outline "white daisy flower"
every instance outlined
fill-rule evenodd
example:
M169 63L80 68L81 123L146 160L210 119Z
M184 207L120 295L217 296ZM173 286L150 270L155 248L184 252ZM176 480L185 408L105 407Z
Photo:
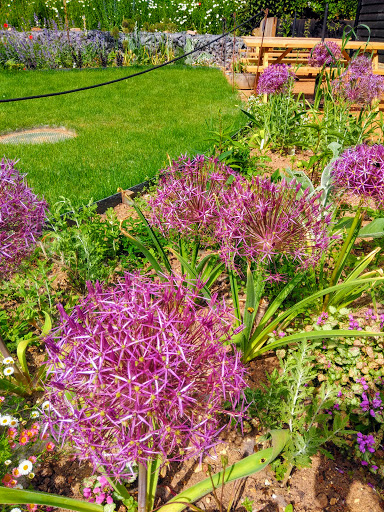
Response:
M4 426L8 426L12 418L11 416L7 415L0 417L0 425Z
M17 468L20 473L20 475L24 476L29 474L31 472L33 467L32 463L28 460L22 460Z
M4 359L3 362L4 365L9 365L14 364L14 359L12 357L8 357Z
M9 423L9 426L13 427L17 427L19 423L19 422L16 418L12 417L11 418L11 419Z
M8 465L12 464L12 461L8 459L4 461L4 465L8 466Z
M22 512L21 509L17 508L12 508L10 512Z
M46 411L50 409L50 405L49 401L45 401L44 403L43 401L42 407L41 405L42 410Z
M21 484L17 484L13 487L16 489L23 489L23 486ZM15 510L14 508L13 510Z
M31 418L39 418L40 415L38 411L33 411L31 414Z
M14 368L10 366L8 367L3 370L3 374L6 376L9 376L13 374L14 372Z

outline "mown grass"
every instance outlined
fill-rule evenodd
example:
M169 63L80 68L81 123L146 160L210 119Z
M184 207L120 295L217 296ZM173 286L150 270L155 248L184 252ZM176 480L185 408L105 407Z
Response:
M0 133L6 133L13 130L43 126L65 127L78 132L76 138L52 144L27 145L0 144L0 155L19 160L18 166L23 173L27 173L29 183L37 193L44 195L49 202L56 202L60 196L69 197L77 204L93 199L97 200L115 193L118 187L129 187L155 175L158 170L168 163L168 155L173 158L181 154L202 152L207 149L208 125L218 126L220 112L225 123L234 121L239 127L242 121L238 109L239 99L219 70L177 66L162 69L119 83L95 89L62 96L11 103L0 104ZM0 71L0 98L7 98L34 95L80 87L114 79L134 73L136 68L111 68L104 69L15 72Z

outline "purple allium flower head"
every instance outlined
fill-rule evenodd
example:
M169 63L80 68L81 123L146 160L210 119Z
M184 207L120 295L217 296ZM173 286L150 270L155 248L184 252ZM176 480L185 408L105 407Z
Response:
M365 435L359 432L357 434L357 442L359 446L359 451L360 449L361 453L365 453L367 449L370 453L375 453L375 438L371 435Z
M349 73L355 77L363 75L372 72L372 60L369 56L365 55L359 55L352 59L349 63L347 68Z
M61 325L47 340L49 385L46 397L50 403L48 422L54 438L63 442L70 442L81 457L89 459L95 467L103 466L108 474L118 477L132 473L126 464L135 461L145 464L149 457L160 455L163 460L184 460L216 444L216 437L223 427L219 414L242 415L234 411L243 394L245 369L240 362L240 354L224 344L230 340L233 318L224 302L220 304L215 297L204 308L196 305L197 294L175 279L156 283L140 275L128 273L113 289L103 289L98 283L93 286L88 284L89 294L68 316L60 307ZM228 401L231 405L224 411L223 401Z
M325 65L328 66L338 61L341 57L341 50L339 46L336 42L332 41L318 43L312 50L308 60L309 65L315 67L321 67Z
M346 150L333 164L332 174L334 185L338 188L344 189L347 191L363 198L371 197L381 205L384 205L384 146L378 145L369 146L365 144L361 144Z
M285 64L272 64L267 67L260 76L257 87L257 94L271 94L286 93L296 75L290 67Z
M299 263L300 268L306 268L316 265L322 253L328 246L330 239L328 232L328 227L331 221L331 217L318 201L318 196L309 198L309 189L299 196L300 185L293 181L288 183L284 180L273 184L269 178L254 177L251 182L244 184L236 182L226 198L227 202L222 209L219 233L222 238L220 253L227 265L232 266L234 254L262 262L270 262L277 257L285 257Z
M39 200L26 183L23 176L19 174L14 161L3 158L0 163L0 279L6 278L16 271L22 260L33 251L37 238L41 235L42 226L47 212L47 203L43 200Z
M335 96L350 102L362 105L370 105L375 100L379 98L384 92L384 77L374 74L372 70L372 62L369 57L361 55L352 60L345 71L338 77L332 81L332 89Z
M172 230L186 237L197 237L203 242L212 243L215 239L215 233L219 214L218 209L222 200L222 195L231 185L232 180L243 180L237 173L214 158L207 159L204 155L199 155L192 159L182 156L169 167L162 172L158 189L156 196L148 201L151 211L149 219L150 223L155 226L167 237Z

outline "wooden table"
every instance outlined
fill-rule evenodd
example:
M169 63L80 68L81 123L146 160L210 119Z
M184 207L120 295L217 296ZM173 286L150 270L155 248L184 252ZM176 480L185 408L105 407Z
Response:
M308 66L308 58L314 46L322 41L318 38L265 37L242 37L247 48L243 53L242 61L248 63L247 68L247 72L254 73L260 73L271 64L282 63L291 64L295 69L296 74L309 76L318 74L322 68ZM376 74L384 75L384 68L379 68L378 51L384 49L384 42L379 42L349 41L345 46L342 52L344 62L348 62L350 58L348 50L361 53L370 53L372 56L373 72ZM342 42L341 39L326 39L325 43L328 41L334 41L341 47Z

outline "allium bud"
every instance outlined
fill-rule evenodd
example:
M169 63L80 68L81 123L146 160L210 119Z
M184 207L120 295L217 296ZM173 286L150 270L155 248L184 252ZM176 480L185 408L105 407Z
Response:
M288 91L289 87L296 75L290 67L285 64L272 64L267 67L263 72L260 77L258 81L257 92L259 94L272 94L285 93Z
M312 50L308 60L309 65L315 67L329 66L329 65L337 62L341 57L341 50L339 46L336 42L332 41L318 43Z
M242 396L244 371L237 352L233 354L226 342L230 341L232 317L225 303L218 303L215 297L205 308L196 305L197 294L175 279L165 283L154 282L137 274L127 274L113 289L104 289L98 284L89 286L89 295L68 316L61 307L61 326L47 341L49 382L48 397L51 407L47 414L53 438L62 442L70 442L81 457L88 459L93 463L95 469L102 466L107 473L116 477L132 473L127 463L135 461L146 465L148 458L160 455L163 460L182 460L214 445L223 426L221 414L236 415L235 408ZM223 410L224 401L231 405Z
M384 202L384 146L380 145L367 146L365 143L357 146L349 148L333 163L332 176L335 186L339 188L363 198L373 198L379 205L383 206Z
M157 227L165 236L169 236L171 230L187 238L197 237L203 242L214 243L219 209L223 192L231 186L232 181L241 179L233 170L212 157L208 159L203 155L198 155L192 159L182 155L177 161L173 161L172 166L164 170L161 176L157 194L148 201L151 211L149 220L151 224Z
M227 203L222 210L222 221L219 229L222 239L221 254L226 263L230 265L235 255L266 263L272 262L277 257L285 257L298 262L301 269L316 265L322 253L328 246L330 239L328 232L331 217L318 201L318 196L309 198L309 189L299 195L301 186L295 182L288 183L284 180L278 183L273 183L267 178L254 177L252 181L245 186L239 184L234 186L232 193L227 195Z
M40 235L47 210L47 205L45 201L39 199L26 184L23 177L15 167L15 162L7 159L2 159L0 165L0 280L9 277L18 267L23 259L33 251L36 240Z

